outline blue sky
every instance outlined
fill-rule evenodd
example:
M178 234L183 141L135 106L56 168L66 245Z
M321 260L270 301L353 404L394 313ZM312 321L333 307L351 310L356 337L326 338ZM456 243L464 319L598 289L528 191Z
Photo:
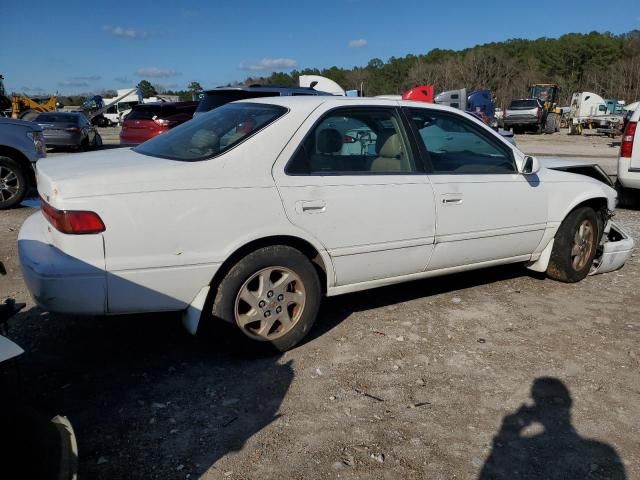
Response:
M368 59L424 53L433 48L461 49L483 43L514 38L556 37L568 32L608 31L621 34L640 27L640 2L636 0L607 1L489 0L438 2L413 0L219 1L173 0L139 1L1 0L0 11L4 21L0 33L0 69L8 89L33 94L53 93L66 94L131 87L144 78L168 88L184 88L191 80L197 80L206 88L278 70L287 71L294 68L367 65Z

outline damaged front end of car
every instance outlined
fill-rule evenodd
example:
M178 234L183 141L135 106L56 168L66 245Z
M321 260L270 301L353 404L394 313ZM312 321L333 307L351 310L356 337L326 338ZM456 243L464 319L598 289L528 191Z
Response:
M610 219L605 226L604 232L590 271L589 275L611 272L621 268L630 257L634 246L634 240L618 225Z
M602 213L604 229L596 255L589 275L611 272L620 269L631 256L635 243L627 232L612 220L614 213L606 209ZM569 160L555 160L554 165L547 165L547 168L587 176L597 180L615 189L615 185L611 178L600 165L580 163Z

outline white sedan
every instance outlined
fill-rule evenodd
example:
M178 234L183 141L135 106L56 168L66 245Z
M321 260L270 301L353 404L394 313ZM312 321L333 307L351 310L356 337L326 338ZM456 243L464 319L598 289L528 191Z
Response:
M322 96L318 97L275 97L231 103L207 113L133 149L118 149L47 159L38 164L38 185L43 207L23 224L18 241L23 274L36 302L49 311L83 314L116 314L182 310L185 326L195 334L201 319L234 323L247 337L285 351L299 342L314 324L322 297L456 272L518 262L560 281L577 282L593 271L619 268L634 245L610 219L616 203L616 191L585 168L574 174L566 163L550 169L524 154L484 124L455 109L419 102ZM374 148L344 148L354 133L375 141Z

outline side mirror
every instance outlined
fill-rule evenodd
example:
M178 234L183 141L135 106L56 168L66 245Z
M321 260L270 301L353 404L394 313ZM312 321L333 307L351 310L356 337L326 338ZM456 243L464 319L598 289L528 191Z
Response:
M530 156L525 157L525 158L521 173L525 175L532 175L537 173L541 168L539 160L536 157Z

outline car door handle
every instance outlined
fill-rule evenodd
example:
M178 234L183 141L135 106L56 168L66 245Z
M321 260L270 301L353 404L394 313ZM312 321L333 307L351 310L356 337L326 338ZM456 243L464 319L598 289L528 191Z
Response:
M462 195L458 194L447 194L443 195L441 200L443 205L460 205L464 202L463 201Z
M326 210L326 202L321 200L315 200L311 201L298 201L296 204L296 212L300 214L305 213L324 213Z

